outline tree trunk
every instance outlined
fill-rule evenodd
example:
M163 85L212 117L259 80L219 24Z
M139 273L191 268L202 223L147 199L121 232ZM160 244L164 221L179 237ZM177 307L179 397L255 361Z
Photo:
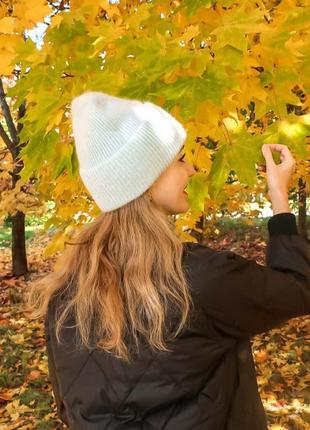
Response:
M303 178L299 178L298 181L298 229L300 234L309 242L307 228L307 216L306 209L307 197L305 187L306 189L306 183L301 179Z
M23 126L21 123L17 123L16 127L8 104L7 102L2 80L0 78L0 105L7 127L8 133L4 128L0 122L0 135L10 152L11 153L14 164L13 172L11 173L12 179L12 189L14 189L18 180L20 179L19 173L23 167L23 163L19 156L20 150L28 143L26 142L20 143L19 134ZM12 245L11 249L12 255L12 272L13 276L25 275L28 273L25 240L25 214L19 211L18 210L15 214L11 215L12 223ZM26 109L26 105L25 101L18 107L17 121L25 115Z
M17 211L12 217L12 270L14 276L26 275L28 272L27 259L25 237L25 215L22 211ZM15 188L17 182L20 178L19 172L23 169L23 161L19 157L19 153L21 149L25 144L20 145L16 145L16 149L15 156L14 160L16 164L15 165L12 176L12 188ZM18 111L18 120L25 115L25 103L22 103ZM23 126L18 122L16 139L19 144L18 134Z
M16 214L11 217L12 219L12 255L13 275L16 276L24 275L28 272L26 251L25 240L25 215L22 211L17 211Z

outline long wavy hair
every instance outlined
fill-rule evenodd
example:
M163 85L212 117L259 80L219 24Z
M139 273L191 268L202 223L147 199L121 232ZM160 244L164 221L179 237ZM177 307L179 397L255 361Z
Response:
M55 328L57 341L61 342L61 330L69 316L73 315L77 329L80 346L91 348L91 337L95 335L95 346L100 348L128 362L132 359L131 353L139 351L139 339L145 341L152 350L170 351L166 342L173 339L188 325L193 303L187 283L185 271L182 261L184 247L180 238L175 234L173 221L168 216L164 215L149 198L149 194L145 193L136 199L113 211L102 213L80 230L72 242L67 242L57 269L31 284L27 302L33 318L38 318L46 316L51 299L60 295L66 297L56 309Z

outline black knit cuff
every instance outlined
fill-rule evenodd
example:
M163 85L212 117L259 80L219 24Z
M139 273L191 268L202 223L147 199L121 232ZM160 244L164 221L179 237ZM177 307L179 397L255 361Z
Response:
M269 233L269 235L278 234L298 234L298 231L296 221L296 217L293 213L287 212L282 212L284 213L279 213L274 215L269 219L267 224Z

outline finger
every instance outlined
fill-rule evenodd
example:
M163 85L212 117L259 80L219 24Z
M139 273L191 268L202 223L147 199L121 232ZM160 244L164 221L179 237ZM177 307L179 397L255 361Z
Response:
M269 144L268 146L273 150L275 150L281 153L288 153L286 154L290 153L290 152L289 148L285 145L281 144Z
M275 165L272 155L270 145L266 144L263 144L261 148L261 150L266 160L266 164L269 165Z
M286 145L280 144L264 144L263 146L265 145L271 149L269 150L275 150L279 152L280 152L280 159L281 163L285 162L289 162L294 163L295 161L289 149Z
M276 151L281 153L282 154L286 154L290 152L288 147L286 145L278 144L263 144L269 147L272 151Z
M285 148L283 147L287 148L287 145L281 144L264 144L266 145L272 148L272 149L276 149L276 148L280 149L281 148Z
M289 149L286 145L283 145L283 148L281 148L280 153L280 159L281 163L286 162L284 163L289 163L294 164L295 162L295 160L292 154Z

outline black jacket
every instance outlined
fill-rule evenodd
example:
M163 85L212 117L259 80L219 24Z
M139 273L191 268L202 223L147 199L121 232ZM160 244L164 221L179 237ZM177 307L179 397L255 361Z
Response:
M189 328L173 342L174 353L151 353L145 349L139 358L132 365L128 365L98 350L86 351L74 350L74 328L63 329L63 344L56 343L54 331L54 316L55 303L51 302L46 320L46 334L50 376L59 414L63 421L73 430L237 430L267 430L267 425L265 413L259 396L250 340L252 336L278 326L289 319L310 313L310 263L307 243L297 231L295 215L290 213L273 215L268 222L269 239L266 250L267 267L242 257L230 251L218 251L203 245L188 242L184 244L183 260L196 309L194 317Z

